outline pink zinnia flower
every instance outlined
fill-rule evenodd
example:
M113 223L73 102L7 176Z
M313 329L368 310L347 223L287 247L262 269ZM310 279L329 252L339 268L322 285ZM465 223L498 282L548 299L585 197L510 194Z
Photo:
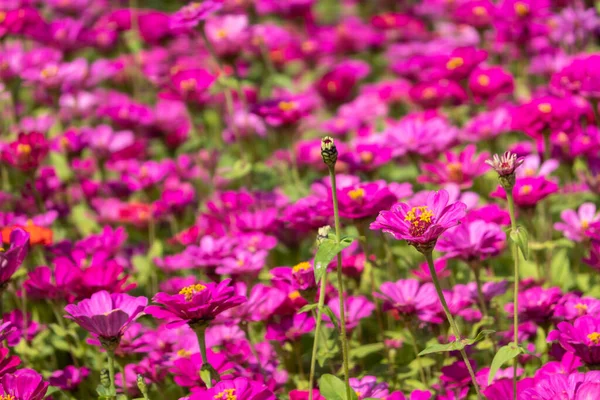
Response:
M557 340L563 348L581 358L584 363L589 366L596 365L600 365L600 317L586 315L576 319L573 323L567 322L561 322L557 325L557 329L549 334L548 339L550 341Z
M43 380L43 377L37 372L31 369L22 369L11 374L7 374L0 378L0 398L6 399L23 400L40 400L44 399L49 384Z
M468 85L471 92L476 102L480 103L496 99L503 94L509 94L513 92L514 88L514 80L511 74L500 67L494 66L496 67L480 67L473 71L469 78Z
M449 151L444 154L445 160L420 164L424 174L418 177L419 183L432 183L436 184L455 183L459 185L462 189L471 187L475 178L485 173L489 168L484 161L489 157L489 153L483 152L476 156L476 147L473 145L467 145L464 150L459 153L454 153Z
M386 382L377 383L377 377L373 376L365 376L362 378L350 378L349 382L350 386L356 393L359 400L362 400L368 398L386 398L388 395L388 383Z
M223 1L215 0L204 0L201 2L193 2L186 5L172 15L169 22L169 26L172 30L193 28L223 7Z
M342 218L355 219L367 218L375 215L379 212L392 206L397 201L397 197L392 192L385 181L380 181L361 183L345 187L338 191L339 213ZM330 209L330 213L333 214L333 209ZM333 204L329 200L327 204Z
M77 304L71 304L66 306L65 311L69 314L64 317L73 320L82 327L92 334L100 337L100 339L112 340L120 338L130 324L143 314L145 308L148 302L147 297L135 297L122 293L110 293L106 291L101 291L93 294L90 299L83 300Z
M22 133L18 136L17 140L13 141L3 148L1 156L3 161L8 164L23 171L29 171L37 168L49 152L49 143L43 134L38 132Z
M533 207L540 201L559 190L558 185L554 182L542 176L538 177L525 177L516 179L515 185L513 189L513 196L516 204L522 208ZM499 198L507 198L504 190L500 185L498 188L489 196Z
M369 317L375 309L375 305L364 296L347 296L345 299L345 307L346 329L350 332L357 327L361 319ZM339 297L334 297L328 303L328 305L339 321L340 315L340 310ZM330 318L326 315L324 315L324 320L329 321L328 326L333 328L333 324L330 322Z
M386 282L381 285L380 290L382 292L373 294L384 301L383 306L383 311L393 310L401 316L411 317L416 316L421 320L431 322L438 319L435 315L437 313L439 301L436 295L435 289L433 283L428 283L420 284L416 279L408 279L395 282Z
M275 400L277 399L270 389L262 383L256 382L244 377L240 377L232 380L224 380L218 383L212 388L205 391L193 393L188 400L230 399L249 400Z
M30 235L24 230L20 228L14 228L10 234L10 247L6 250L0 251L0 290L3 290L15 272L23 262L28 253L29 247Z
M566 238L578 242L582 242L587 238L585 232L589 229L590 224L600 220L600 214L597 212L595 204L591 203L583 203L576 212L570 209L562 211L561 216L562 221L554 224L554 229L561 231Z
M186 324L192 324L211 321L222 312L245 302L247 298L235 294L234 288L229 285L232 279L226 279L219 283L206 283L200 282L196 284L188 286L180 290L178 294L172 295L162 292L157 293L153 298L153 302L161 304L158 306L149 306L146 312L156 318L170 320L169 326L173 328Z
M480 220L474 220L451 229L439 240L438 251L447 252L447 257L454 258L459 258L467 262L471 261L482 260L498 255L503 248L506 240L506 235L501 227L497 224Z
M412 207L405 203L398 203L388 211L381 211L375 222L370 225L371 230L381 230L392 235L399 240L405 240L410 244L416 247L425 246L434 246L440 235L450 228L458 224L461 218L465 216L466 206L463 202L448 204L449 196L448 191L443 190L429 194L424 205Z

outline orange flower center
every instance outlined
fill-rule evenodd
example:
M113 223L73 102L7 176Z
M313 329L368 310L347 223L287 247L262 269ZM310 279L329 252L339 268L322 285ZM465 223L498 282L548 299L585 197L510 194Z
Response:
M302 297L301 296L300 292L296 290L297 291L293 291L287 296L292 300L294 300L300 297Z
M192 78L188 78L190 79L185 79L181 81L179 86L180 86L181 91L186 92L190 92L196 89L197 87L197 83L196 79Z
M458 162L452 162L454 163L449 163L446 168L448 172L450 179L455 182L462 182L462 181L464 177L462 166L462 164Z
M2 394L4 395L0 395L0 400L16 400L15 396L14 396L10 394Z
M463 65L464 63L464 59L461 57L453 57L447 62L446 66L448 70L453 70Z
M372 152L366 151L364 151L359 154L359 155L362 162L366 164L370 164L373 160L374 159L374 155Z
M427 99L431 99L437 96L437 92L435 88L429 87L427 88L425 88L422 93L422 98Z
M577 310L579 315L583 315L587 313L587 309L588 309L587 305L580 303L579 303L574 306Z
M526 4L522 2L516 2L514 5L514 9L518 16L523 17L529 14L529 6Z
M411 225L409 231L412 236L420 236L431 226L434 215L428 206L417 206L419 207L414 207L409 211L405 217L405 221L411 222Z
M224 29L218 29L216 32L216 34L217 38L222 39L226 38L228 34L228 32Z
M482 86L487 87L490 83L490 79L488 75L482 74L477 77L477 82Z
M538 110L543 113L547 114L551 112L552 111L552 107L551 104L547 103L542 103L538 105Z
M290 111L295 109L296 108L296 104L292 101L280 101L278 104L278 108L282 111Z
M17 145L17 153L20 155L26 156L30 154L32 151L31 145L22 143Z
M190 285L185 287L179 291L179 294L184 295L186 301L191 301L194 295L194 294L199 293L205 290L207 286L200 284L193 284L195 285Z
M531 185L523 185L519 190L519 194L524 195L530 194L533 189Z
M191 352L184 349L180 349L177 353L178 356L187 358L188 357L191 355Z
M332 93L337 91L337 86L336 82L332 81L329 81L327 84L327 90Z
M588 229L590 224L588 220L582 220L581 223L581 228L584 229Z
M472 13L476 16L482 17L487 15L487 10L482 6L477 6L473 8Z
M40 75L43 79L47 79L56 76L58 71L58 67L54 65L51 65L46 67L41 70Z

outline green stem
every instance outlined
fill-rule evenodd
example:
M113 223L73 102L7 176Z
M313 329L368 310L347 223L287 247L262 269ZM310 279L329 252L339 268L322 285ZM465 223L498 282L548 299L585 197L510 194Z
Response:
M322 315L322 311L324 306L326 287L326 273L321 279L320 286L320 290L318 302L317 315L316 322L315 333L312 352L310 369L309 376L309 400L313 400L314 382L315 367L317 351L321 325Z
M460 331L456 323L450 312L438 279L433 260L432 251L427 251L423 253L426 259L434 285L439 299L442 305L446 317L455 336L455 340L461 340ZM481 400L482 398L476 378L468 357L464 349L461 349L460 352L463 359L468 370L474 387L477 394L477 398Z
M210 377L207 382L204 382L209 390L212 386L212 381L214 377L218 383L220 378L218 373L212 366L208 361L207 357L205 337L205 332L208 325L204 323L200 323L199 325L191 327L196 333L202 359L202 365L201 370L208 370L210 373Z
M114 395L115 393L116 395L115 378L115 358L114 351L107 350L108 362L108 366L110 381L110 393ZM112 397L116 399L116 396Z
M512 245L512 252L514 263L514 282L513 305L513 325L514 345L516 349L519 345L518 340L518 326L519 322L518 313L519 274L519 257L517 244L513 242ZM507 194L507 200L511 222L511 232L516 232L517 228L515 213L514 199L511 190L505 190ZM513 400L517 400L517 377L518 357L515 356L513 366Z
M426 379L422 363L417 344L416 339L411 326L411 322L409 320L406 324L406 327L408 331L411 341L412 346L415 353L419 370L421 381L426 387L427 385L427 379Z
M342 256L340 251L337 255L337 274L339 298L341 337L343 361L343 365L346 385L346 395L349 400L351 397L351 390L349 382L349 360L348 356L349 350L346 329L345 309L344 296L344 292L342 272ZM336 241L339 245L341 238L341 227L339 215L339 207L337 198L336 177L333 165L328 167L331 181L331 186L334 214Z
M117 363L118 369L120 370L122 378L122 385L123 395L127 397L127 391L128 393L127 387L126 376L124 366L120 364L122 363Z

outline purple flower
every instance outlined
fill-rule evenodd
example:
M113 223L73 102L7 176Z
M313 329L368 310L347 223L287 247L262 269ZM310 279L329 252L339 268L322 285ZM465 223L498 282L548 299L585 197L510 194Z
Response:
M0 251L0 290L2 290L22 263L27 255L29 248L29 234L24 230L20 228L14 228L10 234L10 245L8 249Z
M285 316L278 322L273 321L267 325L265 339L269 340L284 341L297 341L307 334L313 331L315 327L315 320L313 316L309 311L304 313L297 313L290 316Z
M172 295L161 292L157 293L153 298L153 302L161 304L158 306L149 306L146 312L156 318L170 320L169 326L173 328L180 326L186 323L191 324L213 320L217 315L226 310L244 303L247 299L243 296L236 295L233 287L229 286L231 279L226 279L219 283L199 283L185 287L178 294Z
M532 385L523 391L518 388L519 398L525 400L531 399L548 400L564 399L573 400L591 400L597 397L600 389L600 372L596 371L592 371L586 373L574 372L568 375L559 374L555 374Z
M528 321L532 321L538 323L546 322L552 315L555 307L562 295L560 288L555 287L546 289L539 287L533 287L519 293L518 302L518 311L521 322ZM514 312L514 303L509 303L504 307L511 317Z
M582 316L587 315L597 316L600 315L600 300L592 297L581 297L572 293L567 293L560 301L557 305L554 311L554 317L570 321Z
M76 266L66 257L57 257L54 261L55 267L53 272L48 266L42 266L38 267L28 274L28 277L23 286L29 296L34 299L58 299L70 301L74 301L74 286L78 285L81 278L81 270Z
M179 352L183 355L173 361L173 365L169 370L176 384L183 387L188 387L195 391L202 389L205 385L201 378L200 372L202 364L202 358L200 353L188 354L184 352ZM223 375L227 371L232 369L234 365L228 361L226 356L221 353L217 353L207 350L207 362L225 379ZM197 399L206 399L206 397L200 397Z
M450 258L459 258L467 262L474 261L480 261L498 255L504 247L506 235L501 227L497 224L480 220L476 220L467 222L450 229L440 238L437 249L443 252L447 252L446 256Z
M170 17L169 26L172 30L191 28L195 28L201 21L205 20L211 15L220 10L223 6L223 1L215 0L204 0L201 2L193 2L184 6Z
M148 302L147 297L133 297L123 293L110 293L106 291L100 291L92 295L90 299L83 300L77 304L71 304L66 306L65 311L69 314L64 317L73 320L89 332L101 338L99 339L114 340L120 338L124 333L128 326L136 319L143 314Z
M561 218L563 222L554 223L554 229L561 231L566 238L578 242L582 242L587 238L585 233L593 222L600 221L600 214L597 213L595 204L591 203L584 203L579 208L577 212L571 209L565 210L561 212Z
M86 379L90 372L88 368L84 367L78 368L74 366L70 365L65 368L61 370L54 371L51 375L49 379L49 384L64 390L70 391L75 389Z
M397 197L389 188L385 181L374 181L376 182L361 183L343 188L338 191L339 213L342 218L355 219L360 219L370 217L375 215L381 211L390 207L397 202ZM331 200L327 200L327 204L333 204ZM333 214L333 209L330 209L330 214Z
M374 376L366 376L360 379L358 378L350 378L349 382L351 387L356 393L359 400L362 400L368 398L380 398L385 399L388 395L388 385L387 382L377 383L377 378Z
M0 377L8 373L13 373L16 371L17 367L21 362L20 358L16 356L9 356L10 351L8 348L2 347L0 350Z
M458 224L460 219L465 216L466 205L461 202L448 204L449 196L448 192L444 190L428 194L425 205L411 207L405 203L398 203L388 211L381 211L375 222L370 225L370 230L382 230L393 235L397 240L405 240L410 244L416 246L434 246L440 235L450 228Z
M432 156L449 148L458 136L459 130L448 123L444 118L437 116L428 118L423 116L414 115L403 118L399 123L391 124L384 132L390 145L394 148L393 155L398 156L406 153L418 155Z
M424 321L432 322L439 320L435 314L438 313L439 303L433 283L425 283L421 285L417 280L411 279L407 279L394 282L386 282L381 285L380 290L382 292L373 294L384 301L383 306L383 311L392 310L401 316L410 318L415 316Z
M585 315L576 319L573 323L567 322L561 322L557 325L557 329L549 334L548 339L550 341L557 340L564 349L575 354L588 366L600 365L600 317L588 315Z
M43 377L38 373L31 369L21 369L11 374L7 374L0 378L0 397L7 399L24 400L42 400L45 396L49 384L43 380Z

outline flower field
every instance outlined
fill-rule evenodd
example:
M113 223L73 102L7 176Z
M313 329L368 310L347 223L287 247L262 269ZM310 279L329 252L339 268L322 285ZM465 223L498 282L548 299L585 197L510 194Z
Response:
M121 0L0 0L0 349L0 400L600 400L600 2L585 0Z

